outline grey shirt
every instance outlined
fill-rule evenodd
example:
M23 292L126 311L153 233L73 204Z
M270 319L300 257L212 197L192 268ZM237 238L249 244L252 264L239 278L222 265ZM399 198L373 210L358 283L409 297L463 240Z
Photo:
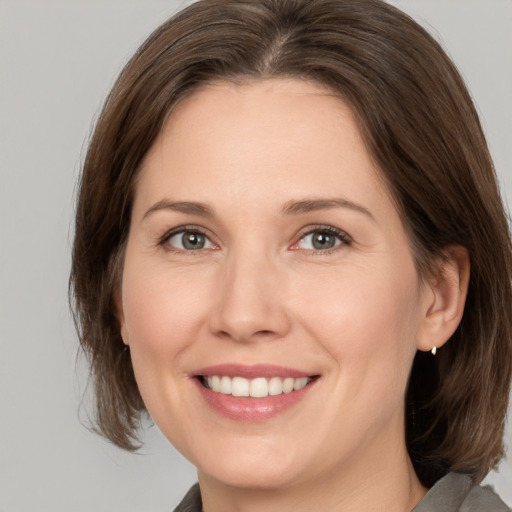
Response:
M473 484L470 478L466 475L454 473L449 473L434 485L420 502L413 510L413 512L433 512L437 511L450 512L510 512L511 509L496 495L491 487L487 486L483 487Z
M510 508L495 494L491 487L474 485L469 477L463 474L449 473L434 485L412 512L512 512ZM198 484L195 484L189 491L180 504L175 508L173 512L202 512L202 503Z

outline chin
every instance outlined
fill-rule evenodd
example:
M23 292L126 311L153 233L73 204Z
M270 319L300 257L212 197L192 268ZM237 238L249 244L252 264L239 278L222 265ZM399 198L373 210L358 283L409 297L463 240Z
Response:
M275 464L271 461L265 465L258 464L248 461L247 464L228 465L224 463L213 468L197 468L200 481L203 475L209 479L213 479L227 486L242 489L258 491L263 490L270 491L284 488L293 484L296 476L291 472L289 468L285 468L278 464Z
M231 487L258 490L269 490L287 487L300 480L300 476L309 466L306 462L307 456L296 457L299 453L296 446L287 446L286 441L276 439L273 447L270 442L262 443L255 439L249 439L245 438L231 443L220 443L205 450L192 457L192 461L197 468L199 476L215 480ZM248 445L252 443L253 447L248 449Z

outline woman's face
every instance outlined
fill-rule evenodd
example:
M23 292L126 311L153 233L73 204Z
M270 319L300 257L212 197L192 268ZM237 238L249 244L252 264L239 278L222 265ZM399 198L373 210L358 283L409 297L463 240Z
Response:
M349 107L317 85L297 80L263 80L244 85L221 83L204 88L184 101L172 114L144 162L137 185L126 254L119 307L123 339L129 345L137 382L148 410L167 438L198 467L200 476L236 486L264 488L298 484L341 472L351 472L404 453L404 396L418 336L429 298L417 275L408 239L398 214L365 147Z

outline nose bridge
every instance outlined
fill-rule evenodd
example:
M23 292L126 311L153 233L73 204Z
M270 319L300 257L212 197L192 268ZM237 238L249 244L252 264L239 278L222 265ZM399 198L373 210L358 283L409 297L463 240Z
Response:
M211 318L211 328L216 334L229 337L237 341L249 341L261 338L272 338L284 336L289 327L289 320L283 296L283 288L285 277L277 259L271 256L270 252L260 247L247 246L234 249L226 256L219 279L217 307Z

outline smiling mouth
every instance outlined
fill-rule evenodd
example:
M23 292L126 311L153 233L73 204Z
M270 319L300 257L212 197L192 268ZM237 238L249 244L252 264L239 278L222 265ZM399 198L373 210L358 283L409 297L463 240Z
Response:
M270 378L262 377L258 377L251 379L238 376L231 377L218 375L208 376L198 376L203 387L214 392L235 397L260 398L288 394L299 391L315 380L319 376L303 377L296 378L290 377L283 378L276 376Z

